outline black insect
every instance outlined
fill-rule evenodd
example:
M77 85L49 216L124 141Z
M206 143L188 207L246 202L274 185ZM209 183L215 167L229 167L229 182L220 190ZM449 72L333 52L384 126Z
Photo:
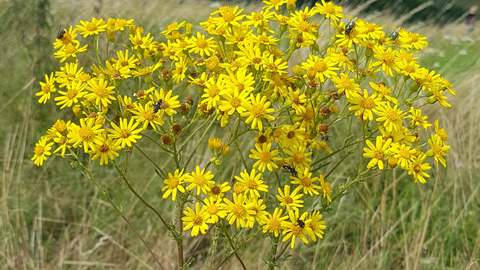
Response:
M154 107L153 112L156 113L158 112L161 107L162 103L162 99L158 100L154 105Z
M306 227L305 226L305 225L304 221L300 220L297 220L298 225L302 228Z
M395 41L397 38L399 34L399 32L401 29L401 27L400 27L393 32L392 33L390 36L390 39L393 41Z
M57 35L57 39L62 39L63 37L66 33L66 31L64 30L60 30L62 31L59 31Z
M329 139L328 135L324 134L326 135L321 136L321 139L326 142L330 141L329 140Z
M357 19L357 18L356 16L353 20L348 23L345 27L345 35L349 35L351 30L355 27L355 22Z
M297 177L298 175L297 171L292 167L288 165L283 165L283 168L292 175L292 176Z

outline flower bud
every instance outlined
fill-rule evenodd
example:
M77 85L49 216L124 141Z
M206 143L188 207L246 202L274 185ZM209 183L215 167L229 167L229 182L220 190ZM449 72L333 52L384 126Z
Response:
M416 81L414 82L410 85L410 90L412 93L417 91L420 87L420 86Z
M176 136L179 136L177 135L181 132L182 128L179 124L175 123L174 122L170 128L171 132Z
M397 158L396 158L392 156L388 158L387 162L390 168L394 168L398 165L398 161Z
M132 24L129 28L129 35L135 35L136 31L136 27L133 25Z
M160 140L164 146L169 146L171 144L172 140L171 138L168 134L164 134L160 139Z
M186 25L186 32L185 32L188 37L191 37L192 33L193 25L194 24L188 23Z
M76 116L81 118L82 116L82 110L80 106L78 105L76 105L72 107L72 110L73 112Z
M221 155L223 156L227 156L230 150L230 147L227 145L223 145L222 148Z

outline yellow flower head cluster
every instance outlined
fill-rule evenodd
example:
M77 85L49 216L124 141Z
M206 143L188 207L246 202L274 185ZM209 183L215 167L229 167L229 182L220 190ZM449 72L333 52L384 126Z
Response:
M94 160L100 157L100 165L114 163L121 153L129 153L138 141L146 136L155 142L154 134L161 138L156 144L161 150L172 156L177 168L164 175L163 197L194 196L198 201L184 212L185 230L191 229L192 236L208 231L209 225L223 220L238 227L252 228L258 223L266 234L285 235L283 241L291 240L292 249L296 238L303 240L321 238L325 227L321 214L310 206L320 203L325 209L332 201L332 189L319 170L336 153L345 153L353 144L362 144L365 172L398 168L405 170L417 180L425 184L430 168L427 157L446 166L444 158L450 147L445 144L448 136L435 120L433 135L427 140L420 136L420 128L430 130L432 125L419 109L425 105L439 104L445 108L450 107L445 94L455 94L451 84L438 74L420 66L415 53L428 45L423 36L399 27L389 34L378 24L343 15L343 8L322 0L311 9L295 10L295 1L267 1L260 11L245 15L240 7L221 7L200 24L199 31L195 33L193 24L176 22L167 26L158 39L133 24L133 20L117 19L81 21L79 25L60 31L54 44L55 56L65 65L40 83L39 103L46 103L52 97L60 109L71 108L79 120L66 123L60 119L35 146L33 161L40 167L51 153L50 149L62 156L77 156L80 148ZM189 168L200 141L191 156L179 143L186 145L197 131L205 130L202 140L212 126L218 126L229 140L224 144L218 139L208 141L213 157L208 164ZM243 167L230 182L222 177L222 162L235 149ZM246 154L239 145L239 139L247 140L250 151ZM79 56L92 62L90 66L79 66ZM80 46L79 35L92 44ZM334 133L342 122L345 132ZM309 55L302 61L296 52ZM340 188L335 199L345 191Z

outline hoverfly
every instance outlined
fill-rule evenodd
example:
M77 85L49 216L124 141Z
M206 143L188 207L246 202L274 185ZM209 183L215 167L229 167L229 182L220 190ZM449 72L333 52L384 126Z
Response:
M59 39L59 40L63 38L63 37L66 33L66 31L64 30L60 30L62 31L59 31L57 35L57 39Z
M154 105L154 107L153 112L156 113L158 112L161 107L162 103L162 99L158 100Z
M400 27L398 28L394 31L392 33L390 37L391 40L394 41L396 40L399 34L399 32L402 28Z
M292 167L288 165L284 165L281 167L283 167L285 171L289 173L293 176L296 177L298 177L298 174L294 167Z
M305 222L301 220L297 220L297 224L303 229L305 226Z
M358 17L356 17L348 23L345 27L345 35L349 35L351 30L355 27L355 21L356 21Z

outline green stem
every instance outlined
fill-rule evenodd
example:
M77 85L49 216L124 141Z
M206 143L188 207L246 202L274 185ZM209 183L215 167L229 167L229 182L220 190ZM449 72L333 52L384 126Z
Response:
M167 178L167 174L164 173L162 169L158 166L152 158L151 158L136 145L134 144L133 146L145 157L149 160L162 175L165 178Z
M207 134L215 121L216 117L216 115L213 115L212 120L210 123L210 124L206 129L199 140L194 150L191 154L187 162L184 167L184 168L188 168L189 165L198 148L202 142L204 138ZM206 120L205 122L207 122ZM183 150L183 147L182 148ZM180 151L181 153L181 150Z

